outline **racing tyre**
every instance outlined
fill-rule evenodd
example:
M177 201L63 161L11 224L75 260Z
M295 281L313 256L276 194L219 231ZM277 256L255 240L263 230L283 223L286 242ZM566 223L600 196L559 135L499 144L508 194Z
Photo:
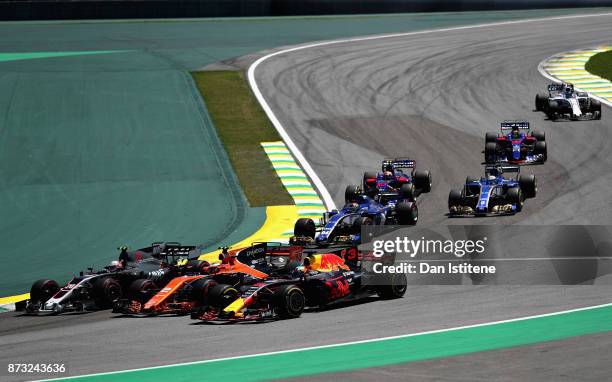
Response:
M537 111L545 111L546 105L548 100L548 96L545 94L536 94L535 99L535 107Z
M491 132L487 132L485 136L485 143L494 143L497 141L498 135L497 133Z
M230 285L224 284L217 284L209 288L208 295L208 300L209 304L219 308L225 308L239 297L239 292L235 288Z
M30 300L34 302L45 302L59 291L60 287L56 281L47 279L42 279L35 282L32 286L30 292Z
M537 193L537 181L535 175L531 174L526 175L520 175L518 180L520 188L525 198L534 198Z
M544 141L537 141L534 147L534 153L543 155L543 160L541 161L545 162L547 159L547 151L546 142Z
M517 205L516 206L516 211L519 212L522 210L523 205L524 201L523 194L520 188L516 187L513 187L508 189L506 197L507 197L507 201L511 204Z
M486 164L487 163L493 163L496 161L497 153L497 143L493 142L489 142L485 144L485 151L484 155Z
M205 273L206 268L211 265L208 261L193 259L187 262L184 269L186 273L195 274L200 274Z
M296 221L294 228L294 236L299 237L306 237L314 239L316 232L316 228L315 224L313 220L309 218L301 218Z
M406 199L411 201L415 201L416 196L415 189L415 185L412 183L406 183L401 185L399 192L400 196L402 199Z
M532 135L537 141L545 141L545 132L543 131L534 131L533 130Z
M119 282L113 278L109 277L105 277L96 279L94 283L94 293L97 297L96 300L97 304L101 307L105 307L112 306L113 302L119 298L123 295L121 286Z
M601 112L601 102L597 100L593 99L590 99L591 109L594 119L600 120L601 118L602 113Z
M450 211L452 207L459 207L463 205L463 201L462 192L454 189L450 191L448 198L448 205L449 211Z
M418 209L416 203L405 201L400 201L396 206L396 214L398 221L399 225L416 225L418 220Z
M358 217L353 223L351 228L353 234L361 234L361 230L362 226L367 225L371 225L373 224L373 220L368 217Z
M277 313L281 319L285 319L298 318L302 313L306 304L306 299L303 291L298 287L294 285L284 285L275 291L274 299L274 303Z
M374 196L369 194L375 194L377 190L375 186L378 173L374 172L365 172L363 176L363 188L370 196ZM374 179L374 184L371 186L368 185L367 180L369 179Z
M190 283L191 290L190 293L190 297L191 301L195 301L201 305L205 305L208 301L209 291L213 286L218 284L215 281L207 278L200 278Z
M406 274L402 273L394 273L396 274L391 274L387 285L378 286L377 293L381 298L386 299L390 299L399 298L403 297L406 292L407 288L407 281Z
M427 193L431 191L432 185L432 177L430 171L426 170L420 171L415 171L414 176L414 180L415 186L421 190L421 192Z
M358 198L358 196L362 193L360 187L355 185L348 185L345 190L345 203L349 203L356 202Z
M133 281L130 285L129 290L130 296L135 300L143 304L147 302L154 295L156 290L158 289L156 285L152 280L148 279L138 279Z

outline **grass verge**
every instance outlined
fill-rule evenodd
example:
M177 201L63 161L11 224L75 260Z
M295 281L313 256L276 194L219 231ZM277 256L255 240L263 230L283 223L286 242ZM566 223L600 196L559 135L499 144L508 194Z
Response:
M208 109L218 134L223 144L238 178L242 189L252 207L294 204L293 200L282 184L259 142L282 140L271 124L252 93L242 72L236 71L203 71L191 73Z
M602 52L595 55L590 58L585 67L587 71L593 74L606 79L612 81L612 50L608 51Z

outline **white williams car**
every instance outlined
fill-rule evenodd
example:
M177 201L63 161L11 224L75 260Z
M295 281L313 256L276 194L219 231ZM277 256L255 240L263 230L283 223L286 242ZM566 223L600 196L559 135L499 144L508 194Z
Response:
M548 87L548 94L536 94L535 103L536 110L545 112L550 120L586 120L601 119L602 114L601 109L601 103L597 100L592 98L585 92L576 91L573 84L565 83L559 84L550 84Z

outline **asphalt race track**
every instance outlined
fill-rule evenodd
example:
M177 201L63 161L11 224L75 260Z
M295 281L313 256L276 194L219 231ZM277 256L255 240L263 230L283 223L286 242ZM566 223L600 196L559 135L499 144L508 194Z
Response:
M610 224L612 210L606 207L612 187L612 134L605 107L603 120L577 123L547 121L545 114L533 111L535 94L546 90L547 81L537 70L538 63L556 53L610 41L612 33L612 15L592 18L556 20L424 34L315 47L276 56L262 63L257 70L258 83L264 96L285 128L329 190L337 205L342 206L346 184L359 184L365 170L378 170L382 157L407 156L417 159L417 168L430 169L434 178L433 192L419 201L420 224L470 223L487 224ZM512 217L489 219L447 219L447 199L450 188L459 188L467 175L481 176L485 131L499 131L499 122L505 119L528 119L533 128L546 131L549 152L547 165L522 168L525 173L533 172L538 178L538 198L527 201L523 212Z
M612 212L606 200L612 186L612 146L610 139L610 109L605 107L603 121L572 123L550 123L542 113L532 112L534 95L548 83L537 71L537 63L555 53L609 41L612 36L612 16L548 21L380 39L308 49L273 58L258 67L257 80L273 110L329 189L337 204L341 204L345 184L358 182L365 168L375 169L383 156L410 155L434 174L434 190L419 202L421 224L464 224L476 220L482 224L508 223L555 224L609 224ZM194 324L187 318L138 318L114 317L108 312L52 317L18 317L18 313L2 314L0 366L10 362L69 361L70 374L99 372L295 348L473 324L610 302L609 286L550 286L532 287L488 286L412 287L404 299L393 301L372 301L314 313L306 313L299 319L256 325L223 326ZM482 219L448 219L445 215L448 190L461 184L466 175L480 175L484 132L498 129L500 119L524 118L546 131L550 158L545 166L527 168L539 176L539 197L528 201L524 212L514 217ZM556 380L573 360L587 358L589 362L574 362L573 373L583 378L612 374L612 366L601 359L612 350L612 335L602 334L554 343L498 351L518 370L532 370L524 379ZM500 353L489 352L464 357L464 362L450 360L402 365L388 371L390 381L400 375L455 379L473 362L483 366L484 374L470 373L473 379L505 372L496 365ZM534 354L538 354L538 369L530 368L534 365ZM445 367L455 367L455 373L448 373Z

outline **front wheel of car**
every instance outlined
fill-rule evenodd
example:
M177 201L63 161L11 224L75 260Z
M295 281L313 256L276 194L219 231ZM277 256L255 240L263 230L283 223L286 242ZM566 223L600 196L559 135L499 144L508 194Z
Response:
M294 228L294 236L299 237L305 237L309 238L314 239L316 232L316 228L315 224L313 220L309 218L301 218L296 221Z
M521 189L517 187L513 187L513 188L508 189L507 196L507 201L511 204L512 204L516 206L516 211L519 212L521 211L523 206L524 200L523 195Z
M298 318L302 313L306 305L306 300L304 292L296 285L284 285L275 291L274 300L275 298L275 307L280 319L285 319Z
M35 282L32 286L30 292L30 300L34 302L45 302L58 292L60 288L57 282L53 280L46 279L42 279Z

